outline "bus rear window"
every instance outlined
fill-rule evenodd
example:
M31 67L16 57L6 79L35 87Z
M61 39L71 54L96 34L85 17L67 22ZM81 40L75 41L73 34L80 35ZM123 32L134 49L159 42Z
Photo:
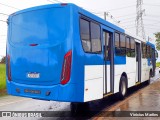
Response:
M56 44L62 40L64 40L65 34L67 30L66 29L67 22L70 20L67 20L68 13L66 13L64 8L49 8L47 9L42 9L26 12L18 14L12 17L11 22L11 42L17 45L36 44L47 44L51 45L52 44Z

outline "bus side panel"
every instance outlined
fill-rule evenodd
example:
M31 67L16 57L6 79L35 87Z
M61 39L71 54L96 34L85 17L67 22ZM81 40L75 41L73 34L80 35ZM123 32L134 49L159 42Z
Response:
M103 98L103 59L102 54L95 54L85 53L82 46L80 34L80 23L78 22L80 18L80 14L74 13L75 17L73 20L74 25L74 29L73 48L73 60L72 65L73 63L72 70L72 80L73 78L75 85L76 83L76 93L75 95L76 101L83 102L89 101L97 99ZM98 78L99 76L99 74L97 74L97 66L100 73L100 78ZM91 76L94 75L91 80L89 80L90 76ZM75 12L78 10L72 10ZM98 90L97 89L99 86ZM98 84L98 86L96 85Z
M103 67L104 62L103 59L103 46L101 53L95 54L97 53L88 53L84 52L80 36L80 26L79 29L79 43L78 41L79 48L77 45L77 47L79 51L80 56L81 54L81 59L78 59L83 61L83 66L82 64L83 70L83 80L82 78L83 84L83 94L84 98L83 101L85 102L94 100L103 98ZM101 40L101 46L102 44L102 38Z
M103 56L102 51L100 54L86 53L84 51L82 45L80 33L80 23L78 22L79 23L75 23L77 27L75 31L74 48L75 55L74 58L74 70L75 74L74 75L74 79L76 79L77 96L79 96L79 98L82 98L81 95L83 95L83 103L84 102L98 99L103 98ZM79 21L80 17L80 13L77 18L78 20L76 21Z
M128 80L128 88L134 86L136 83L136 58L134 57L135 58L127 57L126 58L126 62L127 60L126 64L126 68Z
M84 64L84 53L82 48L80 39L79 22L79 16L78 9L76 8L72 8L73 10L71 11L73 15L71 21L72 25L73 23L72 29L72 33L69 34L73 35L72 50L73 51L72 58L73 62L72 60L72 81L75 85L75 92L74 90L75 97L75 101L73 102L83 102L84 96L84 66L83 68Z
M84 71L85 76L85 80L83 81L85 81L84 96L84 100L85 102L88 101L99 99L103 98L103 65L86 65L84 66L85 68L85 73Z
M148 80L149 76L148 67L148 63L147 58L142 58L142 70L141 68L142 72L142 76L141 79L142 81L140 82L143 82L147 80Z
M114 83L114 93L115 93L119 92L119 88L121 76L124 71L126 74L126 65L125 64L123 65L116 65L114 66L115 70L115 74Z
M119 92L119 87L121 76L123 72L126 73L126 56L116 56L115 54L114 59L114 64L115 62L114 69L115 73L113 74L115 75L114 80L114 93L115 93Z

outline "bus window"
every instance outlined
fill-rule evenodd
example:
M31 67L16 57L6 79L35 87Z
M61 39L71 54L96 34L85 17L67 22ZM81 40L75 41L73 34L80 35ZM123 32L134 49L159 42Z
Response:
M111 39L111 34L109 32L103 31L103 36L104 48L104 52L105 50L104 55L105 60L110 60L111 55L111 51L110 46L111 48L110 44L111 45L110 41Z
M126 54L126 49L125 36L123 34L115 33L115 51L116 55L121 56L125 56Z
M158 59L158 52L155 50L156 59Z
M119 33L115 33L115 51L116 55L121 55L120 42L120 34Z
M131 50L131 57L135 57L135 41L132 37L130 40L131 48L130 52Z
M142 43L142 58L146 58L146 44L144 43Z
M144 58L148 57L147 56L147 47L145 43L144 44Z
M130 51L130 38L128 36L126 39L126 53L129 58L131 56Z
M120 37L120 44L121 52L121 56L125 56L126 54L126 48L125 35L121 34Z
M80 29L82 44L83 48L85 52L98 53L102 52L101 51L101 47L100 32L100 26L97 24L90 21L85 20L81 18L80 21Z
M92 52L101 52L101 47L100 34L100 26L99 25L92 22L91 23L91 42L92 48Z
M152 58L152 49L150 45L150 58Z
M147 50L146 55L147 53L147 58L150 58L150 46L148 45L146 46Z
M83 48L85 52L91 52L91 46L90 35L89 22L89 21L82 19L80 19L80 29L82 44Z

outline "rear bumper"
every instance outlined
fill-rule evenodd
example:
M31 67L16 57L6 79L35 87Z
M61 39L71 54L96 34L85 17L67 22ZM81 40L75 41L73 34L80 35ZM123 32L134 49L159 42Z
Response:
M11 82L7 80L7 90L8 94L12 95L17 96L27 97L36 99L49 100L59 101L68 102L82 102L83 98L77 97L79 95L76 95L76 86L75 84L71 84L63 85L59 84L50 86L30 85L16 83L12 81Z

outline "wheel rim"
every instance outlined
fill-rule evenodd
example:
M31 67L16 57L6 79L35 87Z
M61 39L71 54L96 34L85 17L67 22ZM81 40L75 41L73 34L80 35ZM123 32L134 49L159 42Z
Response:
M124 81L123 80L121 90L123 97L125 95L126 91L126 86Z

